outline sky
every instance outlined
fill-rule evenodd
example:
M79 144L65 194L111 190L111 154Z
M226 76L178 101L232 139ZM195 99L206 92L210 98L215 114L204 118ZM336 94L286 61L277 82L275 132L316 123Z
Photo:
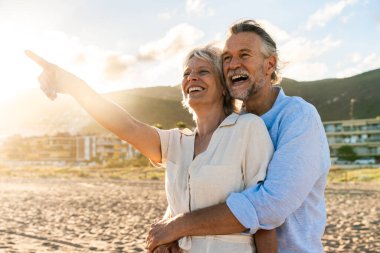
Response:
M182 75L182 59L190 49L212 42L222 46L228 27L237 20L246 18L255 19L270 33L277 43L280 56L282 76L300 81L308 81L329 78L341 78L380 68L380 0L290 0L286 1L274 0L259 1L255 0L237 0L231 1L209 0L139 0L0 0L0 84L3 88L0 94L0 104L12 100L16 95L39 86L37 78L42 69L24 56L24 49L30 49L50 61L74 73L86 81L99 93L132 88L164 85L171 86L180 84Z

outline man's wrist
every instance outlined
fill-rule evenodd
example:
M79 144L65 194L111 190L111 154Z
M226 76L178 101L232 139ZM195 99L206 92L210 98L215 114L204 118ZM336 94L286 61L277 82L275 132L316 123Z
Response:
M179 238L189 235L188 230L189 226L186 225L186 215L188 214L181 213L172 218L170 223L171 229L178 235L178 239Z

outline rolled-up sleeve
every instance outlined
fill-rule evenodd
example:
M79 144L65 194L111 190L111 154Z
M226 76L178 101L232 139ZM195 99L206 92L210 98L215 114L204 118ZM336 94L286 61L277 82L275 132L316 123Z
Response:
M168 154L169 144L171 135L173 130L164 130L156 128L155 129L159 135L160 139L161 147L161 163L156 163L152 161L150 162L156 167L166 167L166 165Z
M323 166L322 161L324 161L324 131L316 115L312 114L299 113L284 119L281 123L281 129L278 133L277 148L269 164L266 178L264 182L255 186L251 187L240 193L233 193L228 197L227 202L228 207L243 226L250 229L251 233L255 233L259 229L272 229L281 225L290 214L300 207L305 199L311 191L314 184L326 171L326 166Z

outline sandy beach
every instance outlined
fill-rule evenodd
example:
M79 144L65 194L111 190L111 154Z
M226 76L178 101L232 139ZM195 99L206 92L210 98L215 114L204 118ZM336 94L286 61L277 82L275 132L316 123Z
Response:
M166 207L166 202L163 182L157 181L148 181L132 182L124 180L78 179L64 179L0 177L0 252L124 252L145 252L145 236L151 222L162 216ZM341 183L329 185L326 192L328 215L328 223L323 241L325 248L325 252L380 252L380 185L372 183L368 185L362 184Z

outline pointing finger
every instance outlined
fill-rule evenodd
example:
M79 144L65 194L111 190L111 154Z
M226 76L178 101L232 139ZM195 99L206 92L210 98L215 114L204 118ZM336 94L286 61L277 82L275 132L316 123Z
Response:
M39 65L44 68L48 67L50 64L50 63L41 57L29 50L26 50L25 53L28 57Z

